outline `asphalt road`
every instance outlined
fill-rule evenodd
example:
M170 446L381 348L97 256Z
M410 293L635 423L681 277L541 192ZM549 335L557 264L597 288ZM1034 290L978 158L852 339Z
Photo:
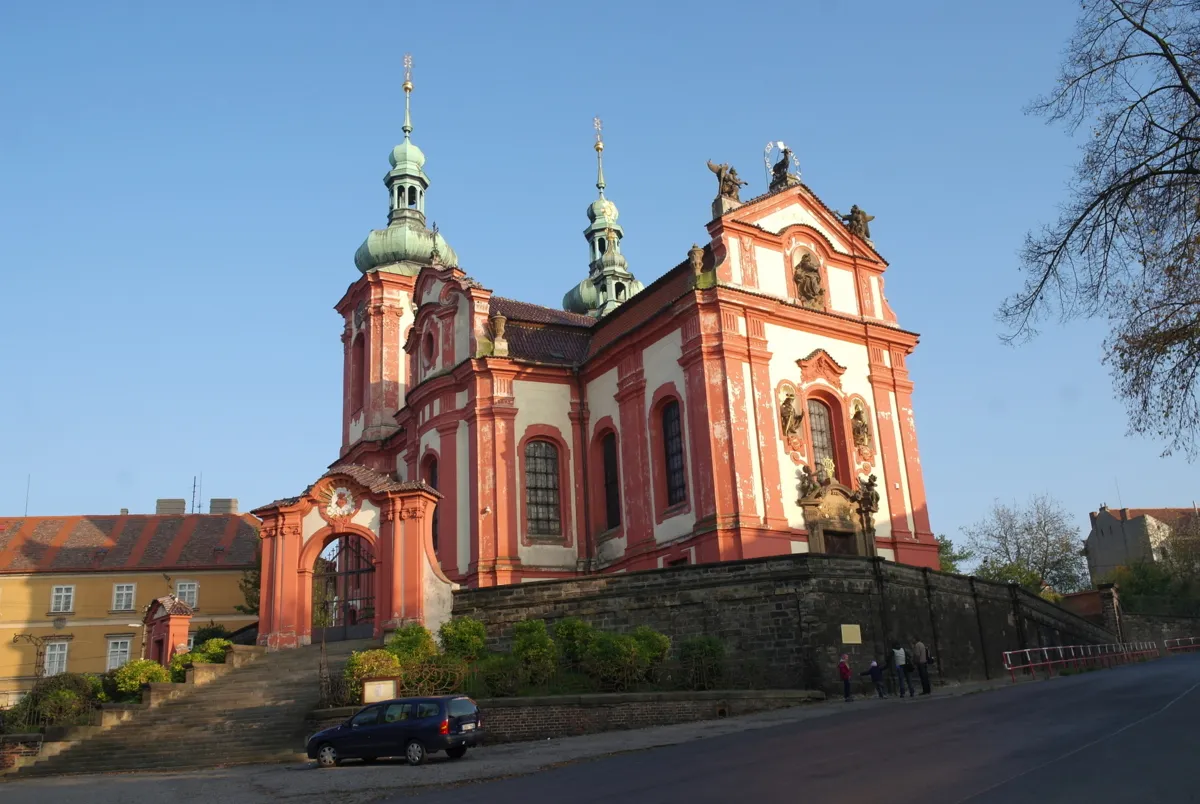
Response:
M646 804L815 801L842 804L960 804L993 804L1073 802L1200 802L1200 654L955 698L895 701L845 714L562 766L530 775L389 797L386 801L467 804L525 804L546 801Z

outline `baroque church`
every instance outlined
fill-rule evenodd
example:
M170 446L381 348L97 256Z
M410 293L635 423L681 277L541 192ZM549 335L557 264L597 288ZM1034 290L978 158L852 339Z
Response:
M326 473L298 497L282 499L254 511L264 521L261 643L283 648L325 636L377 635L414 618L436 626L454 588L497 585L809 552L865 556L936 568L938 553L927 510L906 361L919 337L901 327L884 294L886 264L870 237L869 216L856 206L845 216L823 203L799 178L794 158L782 144L766 193L743 202L737 170L709 162L718 186L706 244L680 247L681 262L642 284L622 253L618 209L605 193L603 145L597 120L597 197L587 208L588 274L564 295L562 310L502 297L468 275L442 233L428 226L426 157L411 138L411 79L406 75L404 137L389 156L387 226L370 232L353 257L359 275L335 306L345 325L341 451Z

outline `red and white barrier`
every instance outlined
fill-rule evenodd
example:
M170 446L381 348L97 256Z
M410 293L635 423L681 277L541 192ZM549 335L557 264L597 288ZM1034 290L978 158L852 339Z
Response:
M1023 649L1004 653L1004 665L1015 683L1017 671L1034 674L1043 669L1050 678L1057 668L1071 668L1077 670L1114 666L1156 658L1161 654L1155 642L1135 642L1098 645L1077 645Z
M1200 651L1200 637L1185 637L1165 640L1164 645L1170 654L1178 653Z

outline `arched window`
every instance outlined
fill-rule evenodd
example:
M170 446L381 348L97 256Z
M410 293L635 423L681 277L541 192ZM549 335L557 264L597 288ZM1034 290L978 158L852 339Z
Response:
M525 448L526 530L529 536L562 536L559 472L559 457L557 447L549 441L535 440L527 443Z
M413 186L408 187L407 200L407 206L410 208L417 208L417 188Z
M813 448L814 463L819 464L827 457L834 460L836 465L831 409L820 400L810 399L808 403L809 425Z
M621 507L619 486L617 441L615 433L609 432L603 437L601 445L603 464L604 493L606 517L606 527L610 529L618 527L621 523Z
M426 460L424 481L435 490L437 490L439 481L438 476L438 462L436 457L430 455ZM436 553L438 547L439 525L439 513L440 505L435 505L432 520L432 537L433 547Z
M667 501L668 507L686 501L686 484L682 432L680 416L680 407L678 401L673 400L663 405L661 415L663 439L665 455Z
M365 345L363 336L359 335L354 341L351 348L350 405L351 414L355 414L363 408L365 377Z

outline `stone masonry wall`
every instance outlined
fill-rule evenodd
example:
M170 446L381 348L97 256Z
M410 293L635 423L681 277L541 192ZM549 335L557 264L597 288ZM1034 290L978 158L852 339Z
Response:
M15 764L17 757L30 757L37 756L41 749L43 741L42 735L38 734L12 735L0 735L0 774L10 770Z
M1126 608L1121 615L1122 635L1125 641L1133 642L1142 641L1162 642L1163 640L1187 637L1200 637L1200 618L1131 614Z
M602 629L623 632L646 624L678 640L711 634L724 640L729 656L763 662L795 688L837 690L836 665L839 653L848 653L854 670L865 669L871 659L882 660L893 641L925 640L935 658L934 670L945 679L963 680L995 677L1002 672L1002 652L1028 647L1117 641L1110 632L1016 587L868 558L802 554L760 559L459 591L455 593L454 616L473 616L486 624L492 649L507 647L515 623L525 619L545 619L548 626L565 617L576 616ZM859 627L861 643L843 642L843 625Z

